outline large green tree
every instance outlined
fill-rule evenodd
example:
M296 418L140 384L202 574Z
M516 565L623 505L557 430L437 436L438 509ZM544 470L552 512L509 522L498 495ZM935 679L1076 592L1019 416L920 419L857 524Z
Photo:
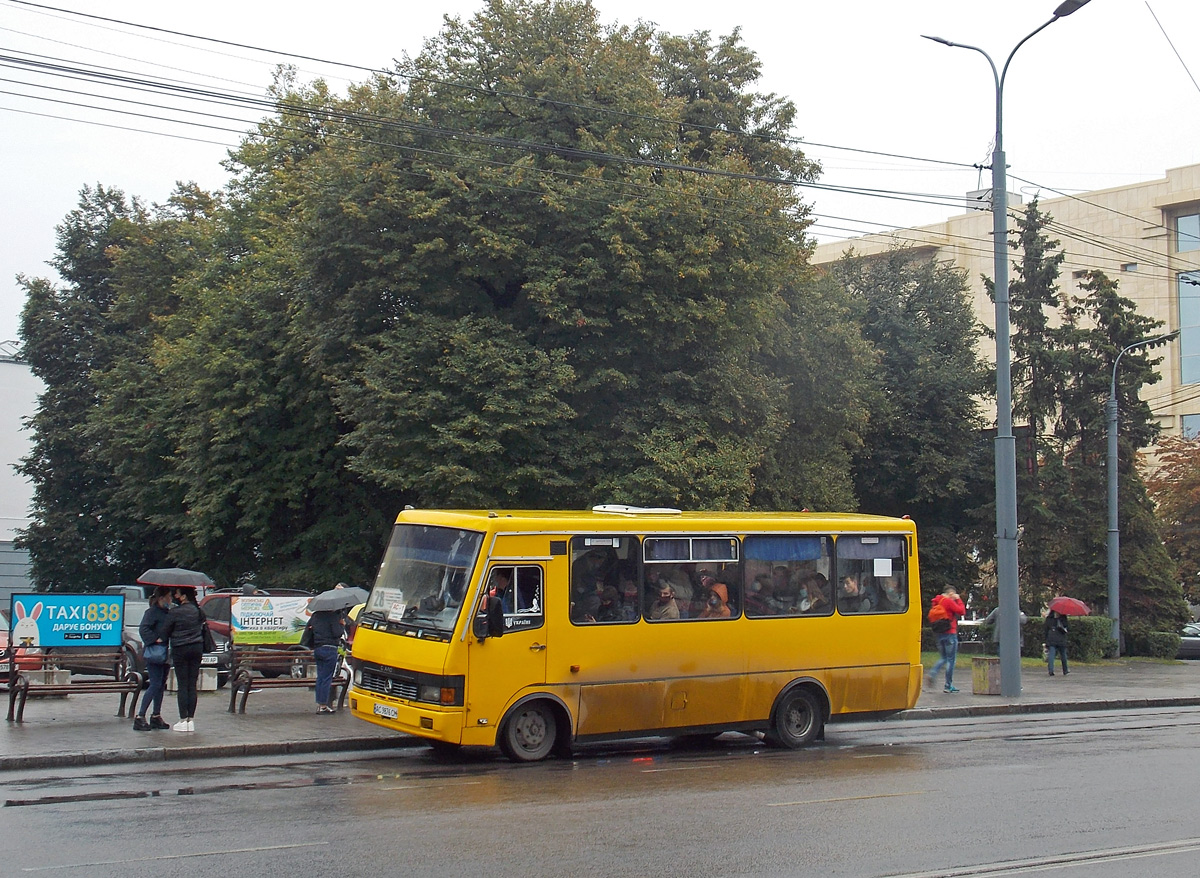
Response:
M32 521L17 541L30 551L32 578L45 591L87 590L130 579L146 556L127 534L131 519L120 513L116 486L109 468L99 456L89 422L101 396L94 376L112 365L120 354L120 340L109 325L119 295L116 263L126 249L137 246L147 217L144 207L115 190L100 186L83 188L78 207L69 213L57 230L57 254L52 263L66 283L60 288L43 279L19 278L27 293L21 320L22 351L33 372L46 386L32 420L32 449L19 468L33 485Z
M854 313L842 289L808 272L807 210L792 184L813 179L818 170L788 138L796 110L789 101L755 91L760 64L738 35L671 37L646 26L602 28L590 3L496 1L469 20L450 19L411 66L333 95L321 81L302 86L287 72L276 83L277 110L231 157L232 182L219 199L185 186L168 204L149 212L95 198L83 206L75 244L64 239L65 289L31 281L25 340L53 394L68 394L71 407L44 407L32 472L46 501L29 538L47 560L63 523L84 497L110 531L69 550L99 585L149 559L205 568L221 581L312 586L369 576L388 522L400 505L561 506L610 501L707 507L851 506L849 456L865 418L867 347L846 315ZM51 478L61 432L88 470ZM103 354L75 363L57 336L78 336ZM35 578L46 586L66 582L64 574L35 563Z
M979 578L971 553L979 538L980 509L989 501L990 454L983 434L980 401L989 391L989 374L977 351L982 332L974 313L964 272L905 248L894 248L881 258L856 258L851 251L835 268L837 275L858 300L863 334L877 352L870 420L863 428L862 445L853 459L854 484L862 512L911 516L920 526L922 549L922 580L926 594L932 595L950 584L965 592Z
M338 100L318 86L286 92L267 146L250 145L237 156L245 180L291 195L286 233L296 248L295 325L310 341L310 358L330 377L355 455L351 467L421 505L585 505L605 501L741 508L757 490L755 474L795 420L785 404L788 380L767 368L766 334L790 313L786 290L804 275L806 211L786 181L811 179L816 168L783 140L795 116L791 103L752 91L760 65L736 38L659 38L647 27L603 29L589 4L494 2L468 22L453 20L415 62L416 76L379 79Z

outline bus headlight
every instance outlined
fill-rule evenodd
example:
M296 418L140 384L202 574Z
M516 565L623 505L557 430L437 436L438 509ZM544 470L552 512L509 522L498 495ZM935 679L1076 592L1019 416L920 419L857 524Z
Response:
M425 702L441 703L441 687L434 685L426 684L419 687L418 696L418 700Z
M417 700L424 703L436 704L444 706L462 706L464 702L464 677L460 675L448 676L419 675L417 690Z

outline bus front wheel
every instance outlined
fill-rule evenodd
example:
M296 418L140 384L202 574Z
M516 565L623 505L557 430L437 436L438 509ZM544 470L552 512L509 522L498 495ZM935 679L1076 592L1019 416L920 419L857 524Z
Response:
M509 716L502 727L499 743L504 754L513 761L528 762L540 761L550 754L555 745L557 734L557 723L552 708L545 701L532 701L517 707Z
M823 725L822 709L818 698L807 688L800 686L786 693L777 704L768 738L771 743L792 749L800 748L810 743L818 737Z

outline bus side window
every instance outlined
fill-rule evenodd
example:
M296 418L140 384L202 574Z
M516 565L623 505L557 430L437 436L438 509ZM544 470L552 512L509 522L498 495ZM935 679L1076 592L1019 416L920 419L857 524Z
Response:
M871 536L844 535L836 542L837 570L837 609L840 614L889 613L905 612L908 608L908 580L906 566L906 541L901 537L889 535Z

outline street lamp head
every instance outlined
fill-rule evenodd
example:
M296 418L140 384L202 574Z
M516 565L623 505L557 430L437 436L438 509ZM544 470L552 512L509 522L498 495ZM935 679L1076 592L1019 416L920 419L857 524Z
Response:
M1064 0L1055 10L1053 14L1055 19L1065 17L1073 13L1087 4L1090 0Z

